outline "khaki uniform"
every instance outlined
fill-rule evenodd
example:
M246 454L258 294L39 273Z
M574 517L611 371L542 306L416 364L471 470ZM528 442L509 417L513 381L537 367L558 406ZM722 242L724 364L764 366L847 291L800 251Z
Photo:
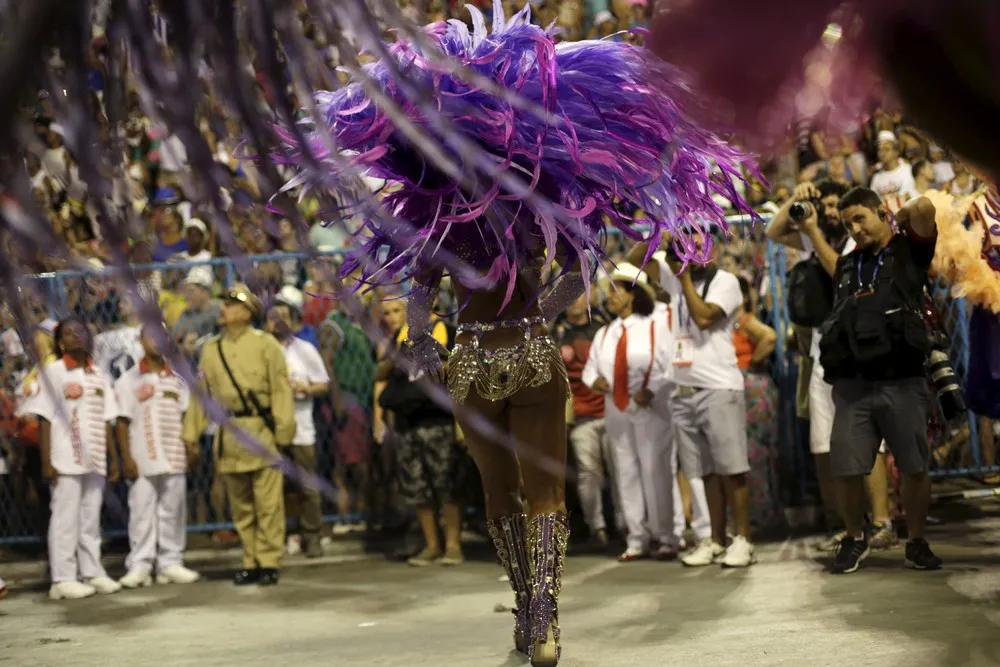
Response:
M245 432L267 453L253 450L230 429L221 427L215 441L216 470L224 476L234 523L244 550L243 564L246 569L279 568L284 550L285 526L282 472L274 466L279 459L278 445L291 444L296 428L293 399L283 349L274 337L257 329L248 329L235 339L226 334L212 339L204 346L199 369L204 387L213 399L234 415L244 413L244 406L220 359L217 341L221 339L226 360L252 412L249 391L255 394L262 408L270 408L274 420L276 433L272 433L258 416L235 416L232 424ZM196 442L210 421L200 401L193 401L185 417L183 438L188 442Z

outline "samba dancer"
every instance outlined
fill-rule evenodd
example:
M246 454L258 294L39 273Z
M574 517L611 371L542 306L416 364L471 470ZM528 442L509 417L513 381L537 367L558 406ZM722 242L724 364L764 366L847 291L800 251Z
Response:
M370 175L398 184L384 196L384 208L413 227L375 216L367 220L367 237L343 265L344 276L360 272L360 285L376 286L413 280L408 306L408 346L415 364L434 378L443 379L442 350L430 334L430 314L442 276L450 273L461 308L455 348L448 361L447 384L470 450L483 478L490 535L516 596L514 640L517 649L528 654L534 667L556 665L560 655L557 605L569 532L565 502L566 427L564 417L568 382L562 358L545 325L586 289L600 259L605 218L631 238L640 238L631 218L619 214L616 200L637 205L647 213L654 238L668 228L686 236L690 225L725 221L710 194L730 195L739 209L748 209L724 179L712 179L712 162L737 179L748 158L687 121L672 98L666 69L662 87L645 84L652 65L643 51L627 44L601 41L556 44L553 35L529 23L529 7L506 20L497 1L491 35L480 12L471 7L474 31L457 21L429 26L425 33L442 52L545 111L527 109L473 83L439 71L419 45L404 41L390 47L393 64L405 63L407 74L433 88L436 112L449 123L449 136L437 136L447 145L468 137L490 157L488 170L472 162L456 173L476 175L469 183L445 173L423 157L359 84L316 97L334 144ZM423 129L437 134L435 123L409 102L391 78L391 64L384 60L369 67L366 73ZM284 133L288 147L277 160L302 167L298 180L322 189L325 177L305 162L291 132ZM517 451L499 446L476 417L517 442ZM323 132L307 122L309 146L321 145ZM556 279L549 284L540 278L551 270ZM521 495L522 481L529 511L525 515Z

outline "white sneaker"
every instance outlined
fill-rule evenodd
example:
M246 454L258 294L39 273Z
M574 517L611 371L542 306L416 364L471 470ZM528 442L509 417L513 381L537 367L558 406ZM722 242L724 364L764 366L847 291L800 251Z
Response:
M737 568L748 567L757 562L753 545L746 538L736 535L720 560L721 566L727 568Z
M727 550L709 537L702 540L693 550L686 554L680 559L683 565L690 567L704 567L712 564Z
M119 584L126 589L133 589L150 586L154 583L152 577L148 571L135 569L130 571L119 580Z
M190 584L200 580L200 574L180 564L170 565L159 573L156 580L158 584Z
M53 584L50 588L49 595L50 599L55 600L83 599L92 596L97 592L93 586L76 581L67 581Z
M300 554L302 552L301 543L301 539L299 535L288 536L286 544L286 555L293 556Z
M87 580L86 583L98 593L104 595L117 593L122 589L122 585L115 581L105 575L106 576L95 577Z

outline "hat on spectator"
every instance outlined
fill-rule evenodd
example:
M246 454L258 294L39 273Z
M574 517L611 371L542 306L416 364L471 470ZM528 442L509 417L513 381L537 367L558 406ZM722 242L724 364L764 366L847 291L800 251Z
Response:
M877 138L877 143L890 142L895 143L899 142L896 136L892 131L883 130L878 133Z
M203 235L207 235L207 227L205 223L201 220L197 218L190 218L184 225L185 230L192 228L194 229L198 229Z
M52 318L46 318L39 323L36 328L49 334L54 335L56 328L58 324L58 321Z
M245 307L255 317L261 317L263 310L263 306L259 298L251 292L247 285L240 283L236 283L226 295L225 300L239 303Z
M655 302L657 293L653 290L653 286L649 284L649 276L644 271L634 264L623 262L616 266L610 277L612 282L621 283L628 285L634 285L650 296Z
M285 285L278 293L275 300L277 303L286 305L299 312L302 312L304 301L304 297L302 292L293 286L289 285Z
M595 14L593 22L595 26L599 26L606 22L615 20L611 12L607 10L600 10Z
M656 294L649 282L648 275L638 267L628 262L622 262L617 265L610 275L610 278L613 282L633 285L645 291L655 302L656 298Z
M207 290L211 290L214 283L211 267L207 266L198 266L190 269L184 281L186 284L197 285Z
M167 206L177 204L181 199L174 188L162 187L156 190L152 203L156 206Z

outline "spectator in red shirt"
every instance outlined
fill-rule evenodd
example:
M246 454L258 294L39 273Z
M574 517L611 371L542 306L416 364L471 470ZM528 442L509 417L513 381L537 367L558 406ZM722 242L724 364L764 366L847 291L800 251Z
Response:
M576 460L578 492L591 539L595 546L605 547L608 541L602 497L605 478L612 461L609 442L605 433L604 410L604 396L594 391L581 381L582 373L588 358L593 337L607 322L607 318L599 311L588 312L587 295L581 295L556 322L554 329L555 340L560 346L569 377L572 400L572 411L567 405L567 419L570 425L569 437Z

